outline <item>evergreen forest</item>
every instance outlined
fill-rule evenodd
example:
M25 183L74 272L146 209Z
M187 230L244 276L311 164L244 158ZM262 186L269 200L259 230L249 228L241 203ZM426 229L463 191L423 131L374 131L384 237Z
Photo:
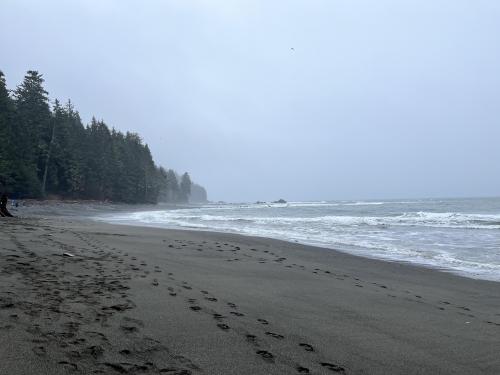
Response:
M84 125L77 110L69 100L63 104L56 99L52 104L44 87L44 78L36 71L28 71L22 83L9 92L4 75L0 70L0 193L5 192L16 198L49 198L95 200L132 203L188 202L194 188L198 200L206 200L206 192L201 186L193 184L187 172L181 176L172 170L156 165L149 149L138 134L129 132L123 133L107 126L104 121L93 118L89 124Z

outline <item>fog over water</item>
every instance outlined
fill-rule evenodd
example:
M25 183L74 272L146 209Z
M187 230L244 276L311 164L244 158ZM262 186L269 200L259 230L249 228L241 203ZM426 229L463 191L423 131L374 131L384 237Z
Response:
M5 73L9 88L15 88L28 68L43 72L50 96L64 101L70 97L86 123L94 116L119 129L139 132L148 143L157 162L169 168L190 172L195 180L207 188L210 200L247 201L279 199L298 200L466 196L498 196L500 191L500 114L500 2L493 0L390 1L386 0L265 1L179 0L166 1L94 0L48 1L2 0L0 7L0 68Z

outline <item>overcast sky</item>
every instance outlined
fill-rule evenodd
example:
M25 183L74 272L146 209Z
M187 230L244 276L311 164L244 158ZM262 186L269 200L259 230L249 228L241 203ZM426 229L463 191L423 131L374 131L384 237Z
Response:
M72 100L86 123L93 115L118 129L139 132L150 147L157 163L180 172L189 171L193 179L206 187L211 200L244 201L279 199L303 200L500 195L500 1L496 0L264 0L154 0L72 0L48 1L0 0L0 69L4 71L10 89L19 84L28 68L43 73L51 99Z

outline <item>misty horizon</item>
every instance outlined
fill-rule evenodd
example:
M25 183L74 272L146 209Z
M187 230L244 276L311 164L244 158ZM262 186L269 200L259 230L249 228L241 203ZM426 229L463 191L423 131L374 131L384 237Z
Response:
M156 164L180 171L189 171L194 181L207 188L210 201L246 202L278 200L297 201L486 197L499 196L500 186L499 148L500 130L497 107L500 96L500 25L496 21L500 13L500 5L492 1L448 1L432 3L384 1L353 4L347 1L281 2L150 2L147 7L124 1L76 1L70 5L57 2L5 1L0 18L2 65L10 90L20 83L26 71L33 68L43 74L50 97L64 101L71 99L86 125L94 117L119 130L137 132L149 146Z

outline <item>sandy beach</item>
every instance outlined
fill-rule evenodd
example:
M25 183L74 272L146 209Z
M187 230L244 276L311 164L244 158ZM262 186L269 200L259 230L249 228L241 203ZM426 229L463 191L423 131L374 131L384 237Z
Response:
M500 374L500 284L493 282L470 279L430 269L362 258L334 251L275 240L226 234L111 225L84 220L33 217L0 221L0 374L352 374Z

